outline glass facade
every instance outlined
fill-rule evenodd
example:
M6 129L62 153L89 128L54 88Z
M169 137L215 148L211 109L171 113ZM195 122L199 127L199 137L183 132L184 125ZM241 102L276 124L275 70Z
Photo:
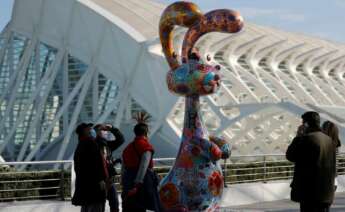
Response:
M83 76L88 70L89 66L85 63L77 58L69 54L56 65L56 70L54 70L54 62L58 53L57 49L40 42L29 52L25 53L31 41L23 36L16 33L12 33L8 43L5 43L5 37L0 37L0 50L5 52L0 60L0 93L1 97L0 104L0 119L3 124L3 130L0 131L0 147L2 146L2 155L5 160L24 160L27 156L37 145L43 134L48 133L48 135L40 145L37 153L44 151L49 145L57 142L61 142L65 135L79 99L79 95L74 96L67 109L58 120L54 120L66 101L69 95L74 89ZM113 123L115 119L117 110L120 102L117 100L120 92L119 87L116 83L97 71L96 72L88 88L80 110L77 122L95 122L102 114L111 109L110 115L106 119L106 123ZM132 99L127 105L131 118L137 111L144 111L141 106ZM24 67L24 56L29 58L28 64ZM71 139L77 139L73 132ZM18 84L17 89L13 90ZM55 75L51 74L56 71Z

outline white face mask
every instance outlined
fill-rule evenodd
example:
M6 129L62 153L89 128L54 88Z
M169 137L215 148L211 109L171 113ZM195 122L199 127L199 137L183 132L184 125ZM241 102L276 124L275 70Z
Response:
M107 131L101 130L100 133L102 138L106 139L107 135Z
M90 133L90 137L95 138L97 137L97 134L95 130L93 129L91 129L89 133Z
M106 140L109 141L116 139L115 138L113 134L108 131L106 131L102 130L101 133L101 137Z

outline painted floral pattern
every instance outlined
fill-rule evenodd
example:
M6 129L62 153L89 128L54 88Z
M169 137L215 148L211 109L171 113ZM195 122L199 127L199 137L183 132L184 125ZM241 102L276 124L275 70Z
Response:
M229 157L230 153L230 145L223 139L212 137L209 139L205 138L200 116L200 96L212 94L216 92L220 85L220 78L218 72L219 68L206 64L201 61L197 50L193 50L195 42L203 35L209 32L220 32L235 33L242 29L243 23L241 16L236 11L228 10L216 10L203 14L195 4L181 1L169 5L162 14L159 28L161 41L163 52L171 69L168 73L166 79L167 84L170 91L175 94L186 97L184 124L180 148L173 167L165 178L161 181L160 188L160 198L166 210L167 209L183 208L183 210L202 211L214 211L218 209L218 203L221 197L224 185L221 171L216 164L219 159ZM183 41L182 52L180 60L182 64L179 63L178 56L173 48L173 30L176 25L189 28Z

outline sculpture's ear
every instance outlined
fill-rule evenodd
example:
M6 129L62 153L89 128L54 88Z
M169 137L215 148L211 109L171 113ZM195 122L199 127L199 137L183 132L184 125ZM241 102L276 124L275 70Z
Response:
M162 46L162 50L169 65L172 70L176 69L180 64L176 58L173 54L174 50L174 44L173 33L175 26L180 26L184 27L189 28L199 22L203 18L203 14L196 4L191 2L179 1L168 6L163 12L160 19L159 26L159 33L160 39Z

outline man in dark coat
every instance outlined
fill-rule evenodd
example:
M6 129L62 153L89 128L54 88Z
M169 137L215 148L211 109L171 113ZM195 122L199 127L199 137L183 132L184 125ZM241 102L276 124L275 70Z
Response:
M293 180L291 184L291 200L295 201L300 203L300 212L328 212L334 197L334 182L336 170L336 150L330 137L321 132L320 125L320 117L318 113L310 111L302 115L303 124L298 129L297 135L289 146L286 153L286 158L295 164Z
M95 141L96 137L96 133L91 124L82 123L77 127L76 132L79 138L79 142L74 155L74 165L76 175L75 188L75 192L72 199L72 204L82 206L81 212L104 212L106 193L106 186L105 182L106 178L106 174L104 171L104 164L102 156L99 147Z

